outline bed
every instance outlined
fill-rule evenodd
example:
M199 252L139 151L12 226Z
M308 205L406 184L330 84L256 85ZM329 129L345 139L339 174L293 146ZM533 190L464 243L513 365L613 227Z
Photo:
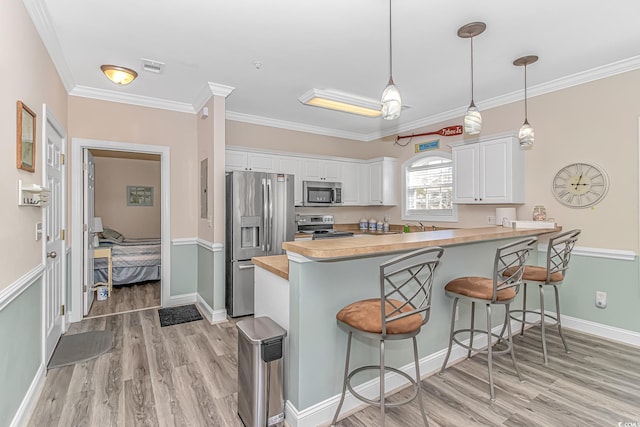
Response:
M159 238L131 238L127 239L120 233L105 228L103 232L99 234L99 247L110 247L112 262L112 284L116 286L148 281L156 281L161 280L161 242ZM108 267L106 258L94 258L94 282L108 282Z

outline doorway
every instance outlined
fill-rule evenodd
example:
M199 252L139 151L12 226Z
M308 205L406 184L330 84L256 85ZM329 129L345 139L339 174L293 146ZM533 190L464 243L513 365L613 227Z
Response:
M84 275L85 269L83 265L85 260L98 253L93 247L93 237L98 235L92 232L98 224L85 217L86 208L84 204L85 196L83 163L84 153L92 152L96 158L119 158L156 159L160 164L160 184L152 200L159 205L160 217L160 237L159 241L160 253L160 264L157 268L159 278L143 274L137 278L150 283L136 288L117 285L122 279L123 270L108 269L109 259L113 262L113 258L104 259L104 247L112 248L112 243L120 243L126 239L126 235L118 242L120 232L111 223L116 222L114 213L103 207L107 221L102 221L104 229L96 243L100 242L100 259L96 256L94 260L99 273L104 271L104 275L96 274L96 278L108 289L109 280L116 286L111 286L111 293L104 301L95 301L101 303L113 298L112 305L116 305L116 298L121 301L126 298L125 293L140 292L145 293L154 287L153 283L159 280L160 284L157 289L160 294L159 305L165 306L170 294L170 182L169 175L170 155L168 147L108 141L81 139L72 139L72 177L72 266L71 283L72 305L69 317L71 322L80 321L91 309L84 304L86 292L94 292L92 282L93 275ZM132 182L134 197L139 189L142 193L142 205L144 205L144 187ZM128 187L121 189L122 200L129 201ZM131 231L129 240L139 240L140 236ZM128 311L136 307L120 306L117 311ZM127 251L124 244L118 244L119 250ZM134 204L141 201L136 197L131 199ZM99 167L96 175L99 181ZM101 215L99 208L95 215ZM99 288L98 292L107 291Z

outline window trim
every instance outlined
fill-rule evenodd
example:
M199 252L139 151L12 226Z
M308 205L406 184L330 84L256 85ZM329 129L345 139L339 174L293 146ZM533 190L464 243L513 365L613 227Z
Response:
M401 220L418 221L445 222L458 222L457 209L457 204L453 203L450 215L428 215L411 213L407 207L408 202L407 193L407 172L409 167L418 160L429 157L442 157L452 160L452 155L450 152L440 151L428 151L430 152L419 153L404 161L401 168L401 187L402 191L401 198ZM452 179L456 179L454 174ZM452 185L456 185L454 181Z

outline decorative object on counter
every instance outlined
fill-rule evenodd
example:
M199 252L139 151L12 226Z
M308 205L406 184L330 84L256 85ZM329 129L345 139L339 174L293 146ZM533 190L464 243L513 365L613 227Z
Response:
M360 218L359 227L359 229L362 230L367 230L368 228L368 221L364 216L361 220Z
M382 94L381 100L382 108L382 118L385 120L392 120L397 119L400 115L402 107L400 93L393 80L392 73L392 29L391 0L389 0L389 80L387 85Z
M383 221L378 221L376 226L376 230L379 231L383 231L384 229L384 225Z
M407 135L403 136L396 136L395 145L406 146L409 142L405 144L399 144L400 139L410 138L424 136L432 135L449 136L461 135L463 132L463 126L459 125L455 125L451 126L445 127L433 132L428 132L424 133Z
M384 232L388 232L390 231L390 227L389 223L385 221L383 224L383 230Z
M514 60L513 65L518 66L524 66L524 97L525 115L525 119L523 124L519 131L519 140L521 147L526 148L532 147L534 142L534 129L530 125L528 121L527 86L527 66L534 63L538 60L538 56L534 55L528 55Z
M409 225L407 224L405 224L403 230L404 233L409 233L410 231Z
M598 203L606 196L609 186L609 180L606 171L602 168L592 163L573 163L562 168L557 172L553 180L552 192L557 200L564 205L571 208L584 208L591 207Z
M372 231L376 231L377 229L377 221L375 218L371 218L368 223L369 225L369 230Z
M482 117L474 102L474 81L473 40L474 37L483 33L486 28L486 24L482 22L473 22L463 26L458 29L457 35L462 38L469 38L471 47L471 102L464 117L464 130L467 135L475 135L481 133L482 121Z
M547 220L547 216L545 207L541 205L536 205L533 210L533 220L536 221L545 221Z
M517 220L516 209L514 208L496 208L496 212L495 216L496 220L496 225L500 225L510 227L513 221Z
M17 136L16 140L17 144L17 168L29 172L35 172L36 130L36 114L21 101L17 101Z

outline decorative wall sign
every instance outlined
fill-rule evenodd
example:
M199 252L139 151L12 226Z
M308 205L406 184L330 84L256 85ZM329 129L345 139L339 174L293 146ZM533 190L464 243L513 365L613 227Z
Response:
M439 149L439 140L434 140L432 141L423 143L415 144L415 152L417 153L425 151Z
M30 172L35 172L36 129L36 114L21 101L17 101L17 168Z
M127 206L153 206L153 192L154 188L149 186L127 186Z
M396 136L395 144L405 147L408 144L399 144L399 139L411 138L415 137L432 135L449 136L461 135L463 133L463 129L462 125L455 125L451 126L445 127L436 131L417 134L408 135L402 136Z

